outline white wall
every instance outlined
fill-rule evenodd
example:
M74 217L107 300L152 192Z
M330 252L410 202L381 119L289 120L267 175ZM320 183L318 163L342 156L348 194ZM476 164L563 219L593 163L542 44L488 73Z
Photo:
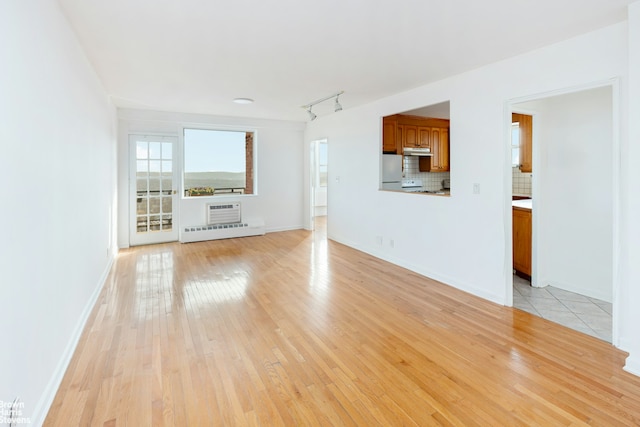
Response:
M622 146L622 206L622 231L621 235L622 245L620 275L623 285L620 290L619 299L621 303L621 345L630 353L625 369L640 376L640 312L638 308L640 301L640 202L638 187L640 180L640 124L640 57L640 2L635 2L629 8L628 18L629 22L629 42L628 46L629 74L629 85L628 104L624 104L623 113L628 119L628 145Z
M255 143L257 166L257 194L242 196L223 196L195 198L179 198L178 222L181 226L206 225L206 215L205 206L212 201L241 201L243 220L260 219L264 221L267 232L281 231L302 228L303 224L303 140L304 123L256 119L249 119L127 109L119 109L118 113L119 119L119 157L118 161L119 215L118 243L120 247L129 247L129 200L128 187L129 165L128 134L136 133L175 135L179 138L178 151L182 153L183 131L185 127L252 130L256 132Z
M37 425L41 424L56 391L86 320L108 271L116 249L113 223L115 216L115 112L55 0L34 0L29 2L5 1L0 2L0 133L0 182L4 183L0 221L3 226L0 254L0 280L2 340L0 355L0 401L8 402L19 396L24 404L23 415Z
M482 68L362 106L319 118L309 124L305 137L307 141L326 136L331 143L329 158L329 237L453 286L502 304L511 304L511 231L510 178L509 103L535 95L552 94L556 91L621 78L621 101L626 103L627 45L627 23L624 22ZM451 198L446 198L377 191L381 133L379 117L445 101L451 101ZM626 326L630 319L624 318L619 321L621 335L633 340ZM473 194L474 182L480 185L480 194ZM376 236L383 236L383 245L376 244ZM623 116L622 125L627 126Z
M613 251L613 154L614 150L613 135L612 86L598 88L545 98L541 100L515 106L534 110L534 150L538 155L534 169L536 187L534 200L536 219L534 226L537 237L537 285L542 286L548 285L607 301L612 303Z

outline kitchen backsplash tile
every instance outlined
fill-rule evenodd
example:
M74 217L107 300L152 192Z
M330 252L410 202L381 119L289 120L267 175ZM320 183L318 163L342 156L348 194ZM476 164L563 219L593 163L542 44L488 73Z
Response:
M450 172L419 172L419 157L415 156L404 156L404 165L403 174L405 179L421 179L423 183L423 190L432 191L436 191L442 189L442 180L450 178Z
M419 169L419 163L418 157L412 156L403 156L403 173L405 174L405 178L409 179L416 175L420 174Z
M512 167L512 193L515 195L526 195L531 196L532 192L531 190L532 174L530 173L522 173L518 167Z
M423 182L423 190L436 191L442 189L442 180L450 178L450 172L444 172L432 173L419 171L419 158L415 156L405 156L403 161L404 163L404 170L403 174L405 179L421 179ZM513 167L512 172L513 195L526 195L531 196L532 192L531 187L532 177L532 173L521 173L518 167Z

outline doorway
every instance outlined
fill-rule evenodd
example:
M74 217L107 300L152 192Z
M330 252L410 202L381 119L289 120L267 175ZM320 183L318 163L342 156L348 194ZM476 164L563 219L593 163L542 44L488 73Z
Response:
M316 227L320 225L326 227L328 208L328 145L326 137L325 139L315 140L310 143L310 201L311 229L316 231Z
M617 131L616 84L609 83L510 103L510 111L534 111L533 141L532 208L532 286L524 287L519 279L514 277L511 290L514 307L522 303L521 296L533 297L529 301L538 315L587 333L616 344L617 340L615 326L617 277L615 267L618 261L618 182L620 150Z
M177 137L170 136L129 135L130 153L130 178L129 197L130 223L129 232L131 245L140 245L162 243L178 240L177 218L176 218L178 171L176 160Z

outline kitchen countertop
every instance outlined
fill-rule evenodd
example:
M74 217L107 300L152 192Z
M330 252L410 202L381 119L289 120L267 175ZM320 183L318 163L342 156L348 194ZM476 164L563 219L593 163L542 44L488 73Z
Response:
M431 192L415 191L399 190L395 190L381 189L381 191L394 192L409 194L422 195L436 196L440 196L449 197L450 195L450 190L446 190L444 191L438 190L438 192Z
M450 196L450 190L428 190L430 191L424 190L420 190L422 191L404 191L407 193L425 195L426 195Z
M520 208L525 209L532 210L532 199L525 199L521 200L513 200L512 203L512 207Z

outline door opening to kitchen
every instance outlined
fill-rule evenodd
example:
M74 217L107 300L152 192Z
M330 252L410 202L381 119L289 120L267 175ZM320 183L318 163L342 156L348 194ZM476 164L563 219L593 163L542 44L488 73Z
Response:
M310 147L310 181L311 185L310 194L311 229L317 232L326 233L328 206L328 146L327 139L312 141Z
M619 243L617 224L619 196L618 183L620 149L616 130L618 119L614 113L614 86L606 85L517 103L511 104L512 160L515 147L530 151L531 155L518 155L511 168L512 194L512 216L513 306L536 315L617 345L614 323L616 302L615 293L617 277L615 273Z

